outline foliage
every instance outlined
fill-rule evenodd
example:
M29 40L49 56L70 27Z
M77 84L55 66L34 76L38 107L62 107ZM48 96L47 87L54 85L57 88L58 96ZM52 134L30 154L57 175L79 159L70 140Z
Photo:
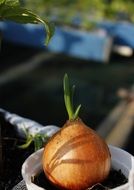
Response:
M78 15L82 18L82 22L85 22L86 19L89 22L93 20L100 20L105 19L116 20L119 18L124 19L122 18L127 19L127 18L132 21L134 21L134 1L132 0L128 0L126 3L126 0L82 0L84 1L78 0L72 0L74 1L68 0L38 0L38 2L35 0L27 0L26 2L26 6L31 7L39 14L43 15L47 14L49 15L58 17L58 19L61 19L63 23L69 20L72 21L71 19L77 15ZM124 15L123 17L121 16Z
M34 150L36 151L43 147L44 143L48 141L49 137L45 134L41 134L31 135L26 131L24 131L25 133L26 139L25 143L19 146L18 147L22 149L25 149L28 148L33 142L34 146Z
M53 24L49 23L47 20L43 19L36 14L29 10L20 6L19 0L0 0L0 20L3 21L7 20L14 21L14 22L26 24L27 23L37 24L40 23L44 25L47 33L46 39L46 43L47 45L50 39L53 35L54 31L54 27Z

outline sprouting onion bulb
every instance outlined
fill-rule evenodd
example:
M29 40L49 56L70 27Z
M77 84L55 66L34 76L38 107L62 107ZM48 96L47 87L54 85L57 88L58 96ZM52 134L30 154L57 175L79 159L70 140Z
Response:
M61 130L56 133L49 141L46 145L44 149L43 158L43 169L47 178L52 184L60 189L69 190L84 190L87 188L91 187L97 183L99 183L106 179L109 173L111 164L111 158L109 150L107 145L101 137L93 130L90 127L86 126L78 116L80 108L80 104L75 110L72 103L73 97L74 87L70 91L69 80L67 74L65 74L64 79L64 96L65 104L69 117L69 118L61 129Z

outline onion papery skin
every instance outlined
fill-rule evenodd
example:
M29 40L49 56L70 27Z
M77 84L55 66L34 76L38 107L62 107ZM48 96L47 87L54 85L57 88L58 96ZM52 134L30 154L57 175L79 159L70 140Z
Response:
M68 120L60 131L57 132L49 141L46 145L44 149L43 158L43 169L48 180L54 185L60 189L69 190L84 190L88 188L97 183L99 183L106 179L109 173L111 165L111 158L109 150L107 145L103 139L93 130L84 124L81 119L76 119L78 120L72 121Z

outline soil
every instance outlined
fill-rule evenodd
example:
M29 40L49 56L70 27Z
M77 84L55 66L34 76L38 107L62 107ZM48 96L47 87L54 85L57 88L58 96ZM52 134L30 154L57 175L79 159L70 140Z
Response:
M8 123L4 121L3 117L0 114L0 129L3 129L1 130L0 139L3 141L1 142L0 143L0 185L0 190L10 190L17 184L22 180L21 171L21 167L25 159L32 153L33 149L33 147L29 147L31 148L25 150L18 148L18 144L19 145L23 143L23 140L18 138L15 131L13 126Z
M91 188L85 189L88 190L108 190L108 189L117 187L126 183L127 183L128 180L127 179L119 169L119 171L112 169L110 172L110 173L108 177L103 183L99 184L97 184ZM44 173L45 172L41 172L38 176L35 176L34 181L35 184L46 189L47 190L59 190L55 187L50 183L49 182L46 177Z

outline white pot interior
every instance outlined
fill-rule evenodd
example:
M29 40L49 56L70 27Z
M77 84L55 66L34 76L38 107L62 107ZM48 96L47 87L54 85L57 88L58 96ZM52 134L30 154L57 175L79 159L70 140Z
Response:
M111 146L109 146L111 154L112 162L112 168L117 169L117 170L121 169L122 173L128 178L128 183L125 184L121 186L115 188L112 190L134 190L134 157L130 154L123 150L122 149ZM30 156L27 158L22 167L22 175L28 189L29 190L44 190L44 188L42 188L36 185L31 181L32 177L33 176L37 175L41 170L42 172L42 159L43 149L40 149L40 150L34 153Z

